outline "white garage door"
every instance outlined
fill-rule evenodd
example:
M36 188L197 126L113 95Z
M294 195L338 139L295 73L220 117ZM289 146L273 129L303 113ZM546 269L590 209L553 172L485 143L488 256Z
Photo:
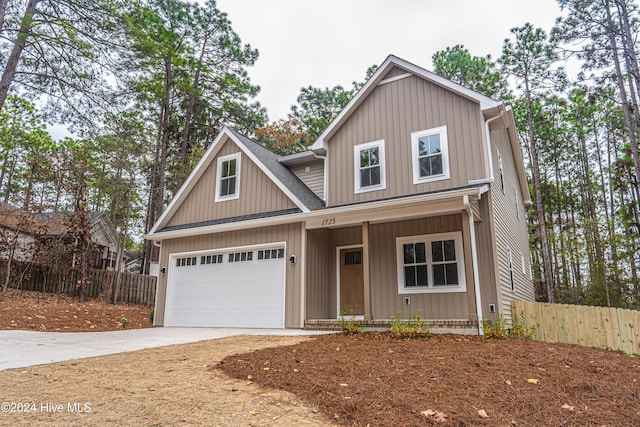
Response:
M168 275L167 299L165 313L165 326L284 328L285 251L283 247L274 246L260 249L237 249L230 251L180 255L170 257L171 264Z

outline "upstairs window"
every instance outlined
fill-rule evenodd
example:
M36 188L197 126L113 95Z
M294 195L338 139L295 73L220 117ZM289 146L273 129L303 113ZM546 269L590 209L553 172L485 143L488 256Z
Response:
M413 165L413 172L414 184L447 179L450 177L449 170L448 147L447 132L446 126L411 133Z
M219 157L217 164L217 180L215 201L221 201L237 199L239 196L239 185L240 163L240 153L235 153L235 154Z
M355 193L359 193L384 189L386 188L385 157L384 140L381 140L354 146L354 171Z

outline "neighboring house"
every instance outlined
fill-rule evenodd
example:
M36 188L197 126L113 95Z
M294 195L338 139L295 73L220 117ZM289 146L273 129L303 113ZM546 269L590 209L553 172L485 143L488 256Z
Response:
M511 299L534 300L524 207L531 203L512 110L499 102L462 87L399 58L390 55L307 152L280 157L233 130L223 129L147 236L160 246L160 272L154 318L154 325L298 328L352 314L372 323L387 321L399 311L404 319L419 311L430 323L470 328L482 333L480 319L495 320L499 314L511 318Z
M0 202L0 240L2 244L0 248L0 258L6 258L9 254L9 248L14 247L13 258L18 261L27 261L31 260L35 252L33 247L36 243L36 236L41 236L46 239L54 239L65 233L67 228L64 213L54 212L31 213L21 208L17 208ZM98 211L90 216L91 236L96 248L95 255L91 267L97 269L112 270L116 268L117 253L120 242L120 238L113 224L106 213Z

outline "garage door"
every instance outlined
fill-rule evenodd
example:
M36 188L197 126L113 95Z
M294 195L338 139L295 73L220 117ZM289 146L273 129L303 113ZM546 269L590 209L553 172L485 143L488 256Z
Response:
M234 327L269 328L284 328L285 252L284 247L273 246L259 249L237 249L232 251L203 253L172 256L168 276L167 298L165 314L165 326Z

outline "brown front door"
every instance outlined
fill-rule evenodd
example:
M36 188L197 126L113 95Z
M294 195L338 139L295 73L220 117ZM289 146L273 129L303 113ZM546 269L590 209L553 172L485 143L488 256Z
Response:
M362 248L340 249L340 314L344 313L345 316L354 315L364 315L364 283L362 259Z

